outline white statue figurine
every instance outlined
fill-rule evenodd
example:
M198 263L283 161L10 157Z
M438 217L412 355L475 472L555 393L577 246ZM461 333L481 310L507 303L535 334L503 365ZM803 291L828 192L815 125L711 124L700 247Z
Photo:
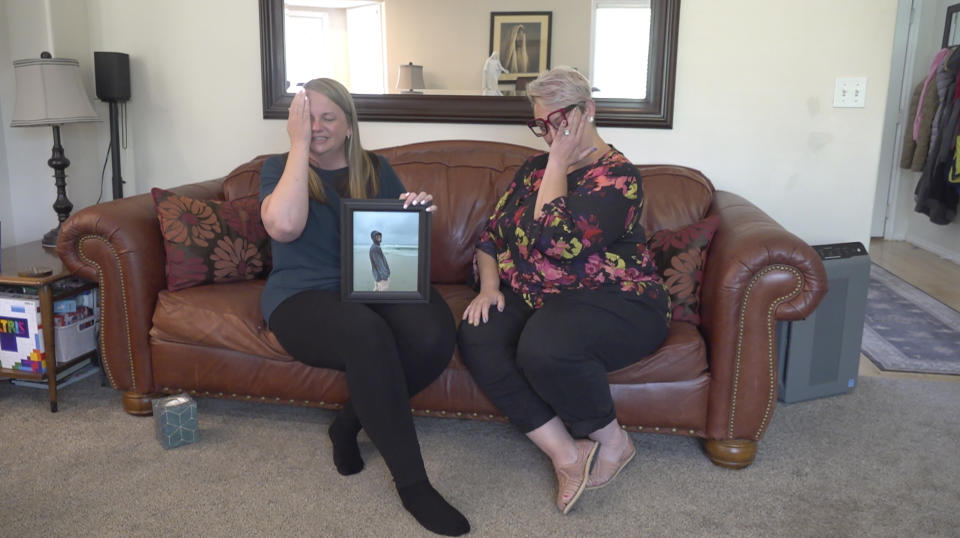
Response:
M498 86L498 81L500 73L510 73L504 68L499 59L499 53L494 51L491 55L485 62L483 67L482 84L483 95L502 95Z

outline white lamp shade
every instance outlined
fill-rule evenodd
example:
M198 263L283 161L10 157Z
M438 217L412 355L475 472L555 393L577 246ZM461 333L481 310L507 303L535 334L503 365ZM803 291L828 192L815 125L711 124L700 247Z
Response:
M412 90L425 88L423 74L423 65L416 65L411 63L399 65L397 84L398 89Z
M13 62L16 81L16 99L10 127L17 127L99 121L84 88L77 60L65 58L20 59Z

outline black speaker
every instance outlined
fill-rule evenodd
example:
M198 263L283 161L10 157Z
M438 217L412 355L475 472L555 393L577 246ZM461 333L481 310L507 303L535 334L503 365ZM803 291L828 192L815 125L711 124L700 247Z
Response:
M129 60L129 55L125 53L113 52L94 52L96 89L96 96L102 101L109 102L128 101L131 96L131 90Z

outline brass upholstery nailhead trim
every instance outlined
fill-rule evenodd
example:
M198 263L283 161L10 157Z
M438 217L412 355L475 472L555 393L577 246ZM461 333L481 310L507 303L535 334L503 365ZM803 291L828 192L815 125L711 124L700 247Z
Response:
M768 370L770 374L770 385L768 397L760 427L754 435L756 439L763 431L769 418L773 402L776 383L776 356L773 348L774 310L784 301L797 295L802 287L803 278L799 271L789 265L775 264L760 270L751 280L742 299L738 327L733 385L733 389L731 397L730 416L728 426L728 436L734 439L734 428L736 413L736 405L739 387L741 365L744 322L748 303L753 289L760 278L771 271L780 270L792 273L796 279L796 286L791 292L774 300L768 310L767 315L768 363Z
M125 327L128 356L127 360L129 365L131 378L131 389L135 390L136 380L134 371L130 324L128 314L126 287L119 257L113 246L106 238L96 235L85 235L80 237L78 241L78 251L80 258L90 265L96 267L98 276L100 311L100 345L102 356L100 361L111 385L115 389L119 389L109 366L110 362L107 358L107 349L105 343L105 332L106 325L103 321L106 313L105 292L105 283L101 266L88 257L84 252L84 243L88 240L100 240L105 244L116 262L120 279L121 305Z
M281 402L281 398L278 396L272 398L265 396L257 396L253 395L232 393L228 395L222 392L212 393L209 391L200 391L196 389L191 389L171 388L167 386L163 386L159 389L163 392L170 394L184 392L191 394L212 398L225 398L239 400L245 400L258 399L262 402L272 401L277 402ZM329 404L324 401L318 401L317 403L322 406L332 406L336 408L343 407L339 404ZM290 399L286 402L295 406L298 400ZM303 405L309 405L314 402L310 400L302 400Z
M668 427L655 427L638 425L632 426L621 425L621 428L628 431L635 431L641 434L645 429L648 431L657 432L666 431ZM695 436L697 432L693 429L684 430L674 427L669 428L670 433L685 435Z

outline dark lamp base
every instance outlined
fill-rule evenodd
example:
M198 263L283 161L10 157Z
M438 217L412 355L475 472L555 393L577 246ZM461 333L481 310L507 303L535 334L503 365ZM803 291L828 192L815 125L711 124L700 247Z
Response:
M41 243L42 247L56 247L59 233L60 229L59 225L46 233L43 237Z

